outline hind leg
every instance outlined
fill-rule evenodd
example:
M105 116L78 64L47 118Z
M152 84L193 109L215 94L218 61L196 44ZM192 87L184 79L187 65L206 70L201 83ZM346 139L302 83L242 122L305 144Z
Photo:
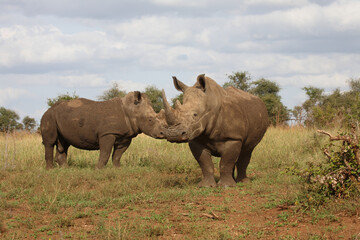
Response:
M55 160L59 165L60 166L67 166L67 154L69 146L65 141L61 141L59 140L57 144Z
M252 148L251 150L243 151L241 153L236 164L237 173L236 182L244 182L249 181L249 178L247 177L246 170L250 161L253 150Z
M41 120L40 126L43 145L44 143L45 151L46 169L50 169L53 168L54 164L53 162L54 158L53 154L54 150L54 146L56 145L58 136L55 118L52 110L47 110L49 111L46 111Z
M46 165L46 169L50 169L54 167L53 161L53 157L54 145L45 145L45 155Z

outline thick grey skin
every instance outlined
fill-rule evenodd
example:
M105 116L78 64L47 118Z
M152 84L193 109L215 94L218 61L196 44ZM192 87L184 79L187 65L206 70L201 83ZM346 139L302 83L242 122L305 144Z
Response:
M213 80L205 75L199 75L194 86L190 87L173 77L175 88L184 93L182 106L178 101L174 110L170 107L163 91L166 119L169 127L165 134L168 141L173 142L188 142L193 155L200 165L203 175L203 179L198 185L202 187L213 187L217 185L214 176L214 167L211 156L221 157L220 164L220 179L218 183L219 186L235 186L236 182L247 181L246 169L250 161L253 150L261 140L265 133L269 124L268 114L265 105L260 98L238 89L231 87L224 89ZM234 175L235 165L237 170L236 179Z
M154 138L164 138L164 126L166 126L165 119L161 120L161 113L157 115L152 108L150 101L146 95L139 92L130 92L125 97L112 99L107 101L99 102L81 98L69 101L63 101L56 104L46 111L42 117L40 127L45 151L46 169L53 168L53 154L54 146L56 146L56 151L55 160L60 166L67 165L67 154L69 146L73 146L80 149L91 150L100 150L99 161L96 168L103 168L107 163L112 150L113 149L112 159L114 166L119 167L120 163L120 159L122 155L130 145L132 139L142 132Z

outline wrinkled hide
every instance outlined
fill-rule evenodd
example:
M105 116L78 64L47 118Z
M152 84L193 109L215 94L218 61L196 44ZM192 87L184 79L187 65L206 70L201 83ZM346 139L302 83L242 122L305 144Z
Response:
M80 149L91 150L96 150L100 149L100 155L97 167L101 168L105 166L109 158L112 149L114 149L112 158L114 166L119 166L120 158L130 144L132 139L142 132L154 138L164 138L164 132L166 123L164 111L156 115L147 96L138 92L132 92L121 98L116 98L106 101L99 102L81 98L69 101L62 101L57 103L45 112L42 118L40 127L44 146L45 146L45 156L47 168L53 168L53 149L56 145L56 154L55 159L60 166L66 164L67 152L70 145Z
M182 106L179 102L173 110L167 102L165 94L163 92L166 119L169 127L165 134L168 141L181 143L182 142L189 142L190 149L199 163L204 175L204 179L200 182L200 186L215 186L213 163L212 164L211 155L221 157L220 166L220 180L218 184L224 186L233 186L235 181L241 181L247 179L246 174L246 170L253 150L263 137L269 124L268 114L265 106L261 99L241 90L231 87L224 89L213 80L205 75L199 75L194 86L190 87L173 77L175 88L184 93ZM233 171L235 164L237 168L237 176L234 180Z

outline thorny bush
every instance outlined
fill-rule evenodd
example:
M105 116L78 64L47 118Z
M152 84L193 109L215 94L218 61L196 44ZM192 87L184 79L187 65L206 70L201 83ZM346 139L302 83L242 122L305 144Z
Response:
M303 202L304 206L315 205L320 205L327 201L330 197L340 198L355 197L360 195L360 147L359 136L357 133L357 129L354 125L349 133L341 133L337 136L334 136L327 132L320 130L318 132L329 136L330 142L322 148L327 160L319 164L308 163L308 168L304 170L299 170L297 165L286 170L290 173L301 177L304 181L304 188L307 201ZM334 143L334 141L342 141L339 143Z

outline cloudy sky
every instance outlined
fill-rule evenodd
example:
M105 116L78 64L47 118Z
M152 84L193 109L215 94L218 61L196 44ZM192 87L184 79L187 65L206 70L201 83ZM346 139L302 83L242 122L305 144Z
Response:
M280 85L282 100L289 107L301 104L306 98L301 88L310 85L324 88L328 91L338 88L347 90L347 79L360 77L360 1L355 0L188 0L39 0L0 0L0 106L15 110L22 118L27 115L34 117L38 121L47 108L46 100L64 93L75 93L80 96L95 100L116 81L125 91L142 90L149 85L154 85L160 89L164 88L169 98L174 97L177 93L172 84L172 75L192 86L198 74L205 73L221 84L228 80L226 75L236 71L248 71L254 80L263 77L276 82Z

